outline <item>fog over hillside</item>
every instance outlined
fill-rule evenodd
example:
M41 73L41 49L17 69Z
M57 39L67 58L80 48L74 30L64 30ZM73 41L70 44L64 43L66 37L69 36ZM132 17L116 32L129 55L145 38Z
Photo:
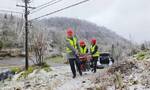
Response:
M40 32L42 32L44 35L48 44L49 44L51 48L57 49L64 52L65 50L65 38L66 34L65 32L68 27L69 27L73 28L79 40L85 40L87 44L88 48L89 47L91 38L96 38L99 46L99 50L102 52L111 52L112 48L112 44L121 51L117 52L117 53L122 52L120 53L126 53L126 54L130 53L131 49L131 44L129 41L118 35L114 32L110 30L105 27L99 26L93 23L88 22L84 20L75 19L71 18L59 17L55 17L53 18L45 19L38 21L33 22L29 24L29 43L30 47L33 43L34 39L36 39L36 35ZM25 42L24 34L25 36L24 27L24 21L20 18L19 18L12 15L3 14L5 15L1 15L0 28L1 28L0 31L2 32L0 38L1 36L1 40L5 42L4 43L5 47L9 47L9 46L13 47L17 47L24 48L24 40ZM120 50L125 50L123 51Z
M98 44L101 46L108 46L106 45L111 46L113 44L119 43L123 47L128 47L130 43L125 39L118 35L114 32L110 30L105 27L98 26L95 24L88 22L84 20L75 19L69 18L58 17L54 18L50 18L46 20L46 19L41 21L46 28L47 26L47 30L49 31L53 31L59 33L63 36L65 36L65 31L68 27L72 27L75 31L76 34L79 39L82 39L87 41L88 43L92 37L93 39L93 37L98 39Z

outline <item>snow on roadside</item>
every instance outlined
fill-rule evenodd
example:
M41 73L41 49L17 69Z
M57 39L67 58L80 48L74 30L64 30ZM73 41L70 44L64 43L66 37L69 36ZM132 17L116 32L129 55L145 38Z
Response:
M51 72L46 72L43 70L41 70L37 72L37 70L36 69L33 73L29 74L29 75L26 79L22 80L17 80L17 77L20 75L15 75L13 79L11 80L13 81L6 81L3 83L1 84L3 84L1 89L4 90L20 89L23 90L86 90L84 89L90 85L93 82L89 79L92 78L94 74L91 72L90 71L85 73L84 71L83 76L80 76L77 71L77 76L74 80L72 77L72 75L69 65L68 66L66 65L67 66L52 67L51 66L52 70Z

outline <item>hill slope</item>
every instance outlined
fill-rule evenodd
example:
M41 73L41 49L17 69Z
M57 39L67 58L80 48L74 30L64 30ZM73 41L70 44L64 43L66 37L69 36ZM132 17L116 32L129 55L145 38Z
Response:
M64 51L65 47L65 42L64 44L65 36L65 31L68 27L72 27L74 30L78 38L86 41L89 47L89 42L92 37L97 38L97 41L99 46L100 51L111 51L112 44L114 44L119 51L116 52L119 53L123 53L121 52L128 53L129 53L129 51L131 43L127 40L118 35L105 27L101 26L97 26L97 25L83 20L68 18L60 17L56 17L54 18L44 19L39 21L30 23L29 30L29 43L33 43L35 36L38 32L44 32L44 34L46 37L47 42L49 42L51 47L63 51ZM11 46L12 47L21 46L23 49L24 41L24 32L23 27L24 21L21 19L12 15L0 15L0 33L1 31L0 37L5 43L7 39L7 47ZM124 51L120 51L122 50L124 50Z
M98 44L100 48L101 51L110 51L113 43L116 47L117 48L124 49L124 52L129 51L126 49L129 49L131 44L129 41L116 34L116 33L110 30L105 27L101 26L96 26L98 25L82 20L69 18L59 17L54 17L56 18L51 18L43 20L40 21L42 26L44 26L49 33L49 38L53 39L56 43L57 42L56 46L57 48L60 44L62 48L62 45L64 45L63 41L65 37L65 31L68 27L72 27L74 30L78 38L86 41L88 44L89 46L90 39L94 37L95 38L97 38ZM53 37L50 37L51 36Z

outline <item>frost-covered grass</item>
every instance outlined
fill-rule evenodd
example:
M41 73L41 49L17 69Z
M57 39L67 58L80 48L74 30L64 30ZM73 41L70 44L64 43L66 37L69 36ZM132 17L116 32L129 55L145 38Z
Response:
M141 60L148 59L150 58L150 51L141 51L135 55L134 56L137 60Z
M56 56L58 57L48 57L44 60L49 60L54 63L61 63L61 64L65 62L64 58L60 56Z

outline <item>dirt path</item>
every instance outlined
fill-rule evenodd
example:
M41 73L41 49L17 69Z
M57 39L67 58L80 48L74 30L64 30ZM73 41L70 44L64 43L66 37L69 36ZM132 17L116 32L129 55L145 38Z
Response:
M64 66L52 67L53 71L50 72L46 72L42 70L37 73L34 73L37 71L35 71L28 76L29 77L24 80L16 80L14 79L18 76L17 75L14 77L12 81L6 81L3 83L1 83L2 90L11 90L11 88L18 88L22 90L87 90L87 87L88 89L89 85L91 85L93 80L92 79L100 72L95 73L89 72L91 71L87 72L85 72L84 71L83 76L80 76L77 72L77 76L74 80L72 77L72 75L69 64Z
M91 71L83 72L83 74L81 77L77 72L77 76L74 80L72 77L72 74L69 66L65 66L61 67L53 68L54 72L55 70L54 74L55 73L58 71L59 73L56 74L60 74L56 77L55 77L54 81L51 82L54 83L58 80L59 81L56 86L53 87L55 87L54 90L86 90L86 88L89 88L87 87L93 83L94 76L95 77L99 74L100 70L99 69L97 73L92 73ZM52 71L51 73L53 73Z

